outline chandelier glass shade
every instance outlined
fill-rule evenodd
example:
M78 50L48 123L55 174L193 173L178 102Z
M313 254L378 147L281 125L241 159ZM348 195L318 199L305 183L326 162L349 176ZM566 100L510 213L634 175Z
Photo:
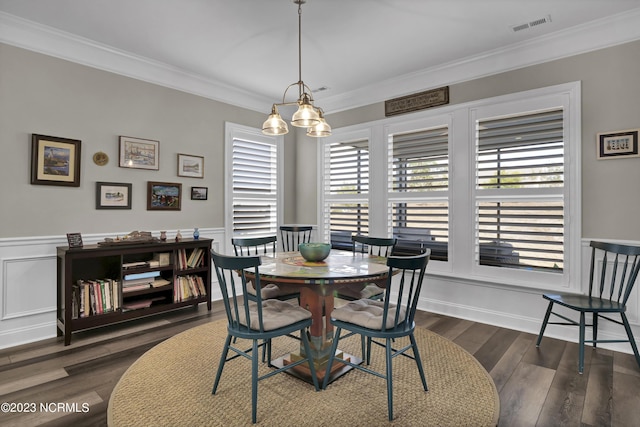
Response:
M298 109L293 115L291 121L292 126L307 128L307 135L314 137L323 137L331 135L331 128L324 118L322 109L313 105L313 99L312 92L302 79L301 72L302 67L301 52L301 5L305 3L305 0L293 0L294 3L298 5L298 42L299 78L298 82L289 85L285 91L281 103L273 103L271 113L263 124L262 128L262 132L267 135L283 135L288 133L288 126L279 113L277 107L282 106L297 105ZM286 96L289 89L295 85L298 89L298 100L286 103Z

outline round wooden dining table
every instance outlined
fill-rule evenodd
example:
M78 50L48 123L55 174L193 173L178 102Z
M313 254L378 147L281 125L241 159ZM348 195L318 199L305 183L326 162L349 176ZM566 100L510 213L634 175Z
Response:
M338 365L327 374L326 367L334 335L329 316L334 307L334 294L337 289L344 287L355 287L362 288L371 283L385 288L389 270L385 263L387 258L347 251L331 250L329 256L322 262L308 262L297 252L283 252L261 256L261 264L259 268L260 282L261 286L274 282L283 290L300 291L300 306L311 312L313 322L309 331L311 349L318 380L322 381L325 375L329 374L331 382L351 369L348 365ZM292 353L271 361L274 366L280 367L299 358L300 354ZM311 382L310 372L305 365L298 365L302 368L289 371L298 377ZM361 359L355 356L342 353L342 358L346 357L355 363L360 363ZM252 271L245 271L249 280L255 281Z

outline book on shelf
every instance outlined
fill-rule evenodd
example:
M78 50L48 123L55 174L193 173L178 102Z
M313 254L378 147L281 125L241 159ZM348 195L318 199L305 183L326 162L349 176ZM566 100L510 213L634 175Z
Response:
M149 279L154 278L160 276L160 271L148 271L150 272L145 272L128 274L124 275L123 280L128 281L138 280L143 279Z
M162 277L158 277L151 283L152 287L156 288L168 285L172 282L171 281L163 278Z
M98 279L84 280L80 279L72 288L73 295L71 299L77 301L73 308L72 318L83 318L91 316L115 311L120 308L120 301L119 292L120 282L112 279Z
M170 253L154 253L153 256L153 262L158 264L156 265L159 266L167 266L171 264L170 262L171 256L170 258Z
M138 284L126 286L123 285L123 293L126 293L141 290L150 289L152 285L150 285L152 284L147 282L147 283Z
M194 298L202 297L206 295L206 289L202 277L197 275L187 275L185 276L177 276L174 282L174 302L180 302Z
M132 269L136 268L149 267L149 262L147 261L138 261L140 262L135 262L123 263L122 266L123 269Z

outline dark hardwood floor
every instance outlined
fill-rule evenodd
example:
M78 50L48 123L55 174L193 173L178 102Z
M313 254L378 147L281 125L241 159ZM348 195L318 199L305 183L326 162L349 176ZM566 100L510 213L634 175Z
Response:
M631 355L600 349L586 351L584 375L577 374L577 345L544 337L541 348L535 348L535 335L425 312L419 312L416 323L453 341L475 356L493 377L501 400L500 426L640 426L640 370ZM10 403L10 410L21 409L20 413L6 411L5 405L0 413L0 426L106 426L106 413L110 394L123 373L143 353L166 338L197 325L224 317L222 303L215 302L211 313L203 306L75 334L70 346L65 347L60 339L52 339L0 351L0 402Z

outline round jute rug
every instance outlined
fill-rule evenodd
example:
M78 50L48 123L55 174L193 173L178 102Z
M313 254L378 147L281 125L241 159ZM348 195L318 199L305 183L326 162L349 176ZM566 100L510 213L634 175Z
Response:
M393 359L394 422L388 422L386 384L383 379L358 371L351 371L328 386L326 390L315 392L314 387L283 372L259 382L257 417L259 426L421 426L497 426L499 411L499 398L492 379L475 358L456 344L426 329L417 328L415 335L421 354L429 391L423 392L415 361L401 356ZM211 391L226 333L226 319L202 325L179 334L155 346L138 359L124 374L114 389L108 405L108 424L113 427L134 426L238 426L251 425L251 395L250 360L238 358L226 363L217 394L212 396ZM298 350L299 341L285 337L273 340L273 357ZM384 349L372 345L371 368L384 373ZM352 354L360 355L360 337L352 337L340 342L340 349ZM249 348L249 343L237 341L238 348ZM270 368L262 364L260 373L267 373ZM396 341L397 347L404 344Z

